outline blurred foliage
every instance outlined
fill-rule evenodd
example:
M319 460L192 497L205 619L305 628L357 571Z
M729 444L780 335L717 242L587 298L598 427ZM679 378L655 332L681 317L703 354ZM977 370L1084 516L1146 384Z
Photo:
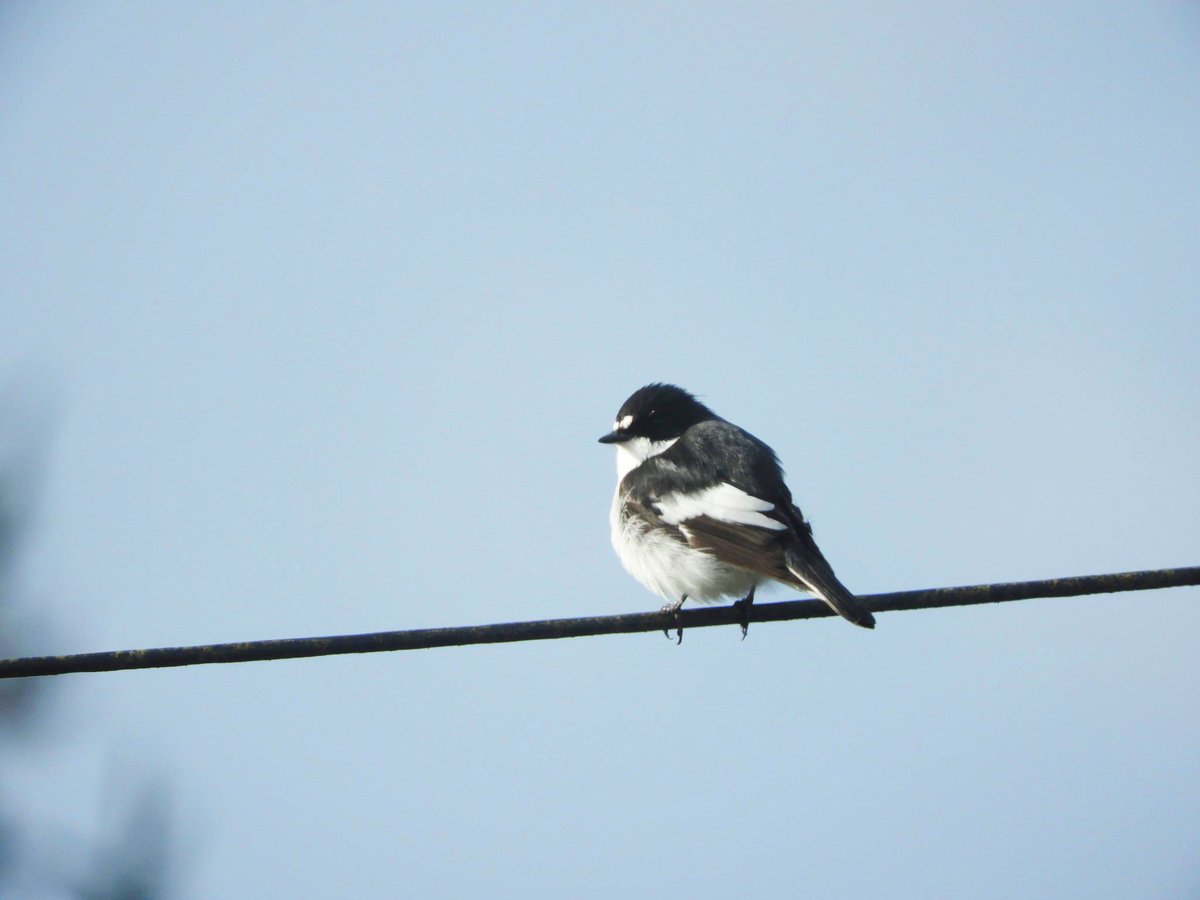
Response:
M44 739L41 721L59 684L47 679L0 679L0 737L7 752L0 754L0 898L74 898L78 900L153 900L168 896L171 820L164 786L144 786L134 791L110 789L111 808L104 813L117 822L93 842L75 833L59 834L14 801L10 780L13 763L23 753L36 754L38 741ZM48 431L39 418L23 411L11 395L0 396L0 657L10 657L42 652L52 631L31 613L21 611L20 563L31 532L35 502L40 486Z
M40 481L44 441L39 439L45 431L31 425L29 417L13 404L10 396L0 397L0 656L9 657L29 652L34 629L33 623L20 621L16 612L17 571L20 554L30 529L34 501ZM29 725L39 707L38 696L46 685L36 679L0 680L0 735L9 736Z

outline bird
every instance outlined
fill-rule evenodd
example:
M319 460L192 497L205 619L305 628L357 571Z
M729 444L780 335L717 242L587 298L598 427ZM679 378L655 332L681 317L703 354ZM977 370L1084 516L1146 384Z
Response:
M687 389L658 381L637 389L619 408L612 430L599 438L599 443L616 445L617 483L610 510L611 542L623 566L641 584L667 601L660 611L672 614L679 624L679 611L687 599L710 603L735 596L744 639L756 587L767 582L779 582L815 595L846 620L865 628L874 628L874 617L839 580L815 542L811 526L794 502L775 450L749 432L717 415Z

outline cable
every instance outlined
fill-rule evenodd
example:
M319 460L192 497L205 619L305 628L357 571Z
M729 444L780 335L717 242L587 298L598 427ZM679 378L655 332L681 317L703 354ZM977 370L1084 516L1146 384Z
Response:
M657 631L679 625L686 629L738 624L738 613L731 605L682 611L678 620L673 614L658 612L361 634L92 653L0 660L0 678L7 678L300 658L355 653L364 653ZM1052 597L1059 597L1200 585L1200 566L1022 582L930 589L859 596L864 605L873 612L909 611ZM753 605L749 611L749 622L767 622L826 617L835 614L820 600L806 600Z

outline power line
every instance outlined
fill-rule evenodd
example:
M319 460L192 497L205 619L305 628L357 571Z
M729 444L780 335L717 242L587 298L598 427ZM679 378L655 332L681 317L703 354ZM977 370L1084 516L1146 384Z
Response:
M673 614L657 612L375 633L90 653L0 660L0 678L9 678L194 665L276 660L356 653L364 653L657 631L680 625L686 629L739 624L738 611L730 606L684 610L678 620ZM1113 574L863 595L858 598L872 612L906 611L1024 600L1200 585L1200 566ZM747 619L755 623L826 617L835 615L821 600L806 600L752 605Z

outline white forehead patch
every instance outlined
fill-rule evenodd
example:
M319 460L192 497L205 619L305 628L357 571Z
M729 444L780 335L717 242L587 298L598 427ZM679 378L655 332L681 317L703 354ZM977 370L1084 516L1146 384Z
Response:
M614 430L623 430L629 427L633 420L633 416L628 414L614 423Z

